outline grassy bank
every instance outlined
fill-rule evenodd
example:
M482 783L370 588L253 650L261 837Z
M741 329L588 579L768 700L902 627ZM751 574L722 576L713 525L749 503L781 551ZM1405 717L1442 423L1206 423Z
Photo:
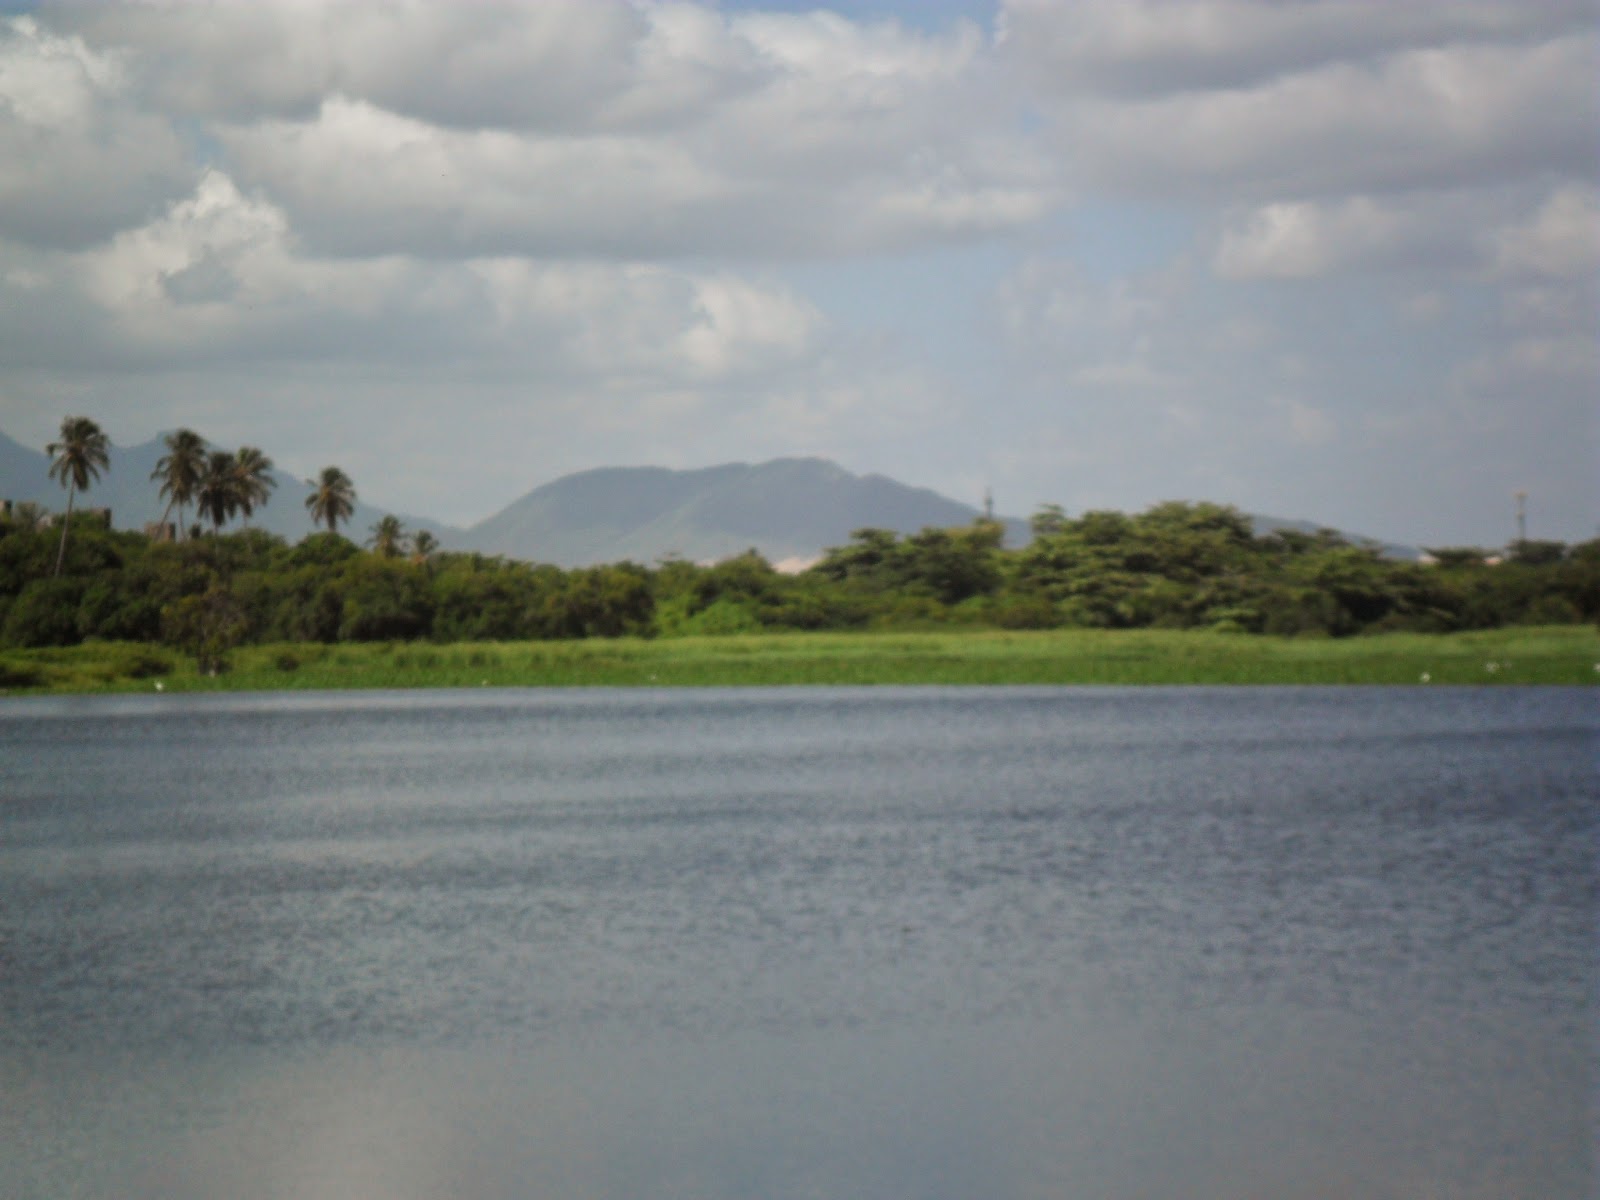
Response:
M1187 631L924 632L920 633L749 635L651 640L600 640L530 643L283 645L244 647L231 655L231 670L214 677L199 674L193 662L165 648L121 643L93 643L67 649L0 652L0 694L178 691L513 686L629 686L939 684L1600 684L1600 634L1585 626L1496 629L1455 635L1396 634L1345 639L1293 639Z

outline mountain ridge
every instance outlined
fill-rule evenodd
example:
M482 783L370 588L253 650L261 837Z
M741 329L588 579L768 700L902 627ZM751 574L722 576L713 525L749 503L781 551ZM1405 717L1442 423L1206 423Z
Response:
M705 562L754 548L773 562L813 559L830 547L846 543L854 530L869 525L911 534L924 527L966 524L980 515L978 510L925 488L915 488L877 474L857 475L824 458L787 457L755 464L732 463L682 470L654 467L602 467L568 475L540 486L464 532L463 548L577 566L628 560L648 562L670 556ZM1026 523L1013 518L1006 523L1012 544L1026 539Z

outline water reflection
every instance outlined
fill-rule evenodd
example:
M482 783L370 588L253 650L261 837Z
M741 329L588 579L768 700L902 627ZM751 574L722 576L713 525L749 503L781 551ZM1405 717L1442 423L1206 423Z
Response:
M1105 1011L1049 1023L737 1034L705 1039L598 1026L553 1039L456 1048L423 1047L50 1063L52 1072L5 1078L8 1095L28 1100L4 1119L7 1144L27 1151L8 1168L10 1196L97 1195L151 1200L474 1197L884 1197L1324 1197L1554 1197L1587 1195L1589 1128L1578 1104L1588 1081L1582 1062L1551 1051L1552 1029L1521 1024L1508 1043L1501 1013L1412 1016L1379 1030L1333 1013L1166 1013L1157 1020Z
M888 689L882 691L478 694L0 704L0 1194L22 1197L889 1197L1586 1196L1592 1194L1594 708L1579 691Z

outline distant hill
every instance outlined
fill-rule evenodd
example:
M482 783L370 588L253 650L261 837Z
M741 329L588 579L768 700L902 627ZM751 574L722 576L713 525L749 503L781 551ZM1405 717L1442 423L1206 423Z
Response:
M485 552L574 566L630 560L647 564L670 554L692 561L716 560L754 548L773 562L814 559L827 548L845 544L854 530L871 525L909 534L926 527L969 524L980 511L926 489L911 487L880 475L859 476L821 458L783 458L759 464L736 463L693 470L672 470L658 467L602 468L566 476L536 489L463 533L459 544ZM1009 521L1008 544L1019 545L1028 538L1025 522Z
M165 505L159 494L159 484L149 477L166 450L161 437L131 447L111 446L109 468L86 494L79 494L74 506L111 509L115 528L137 530L159 518ZM55 513L65 508L66 492L48 476L49 458L42 450L33 450L0 433L0 499L34 502ZM283 471L272 472L278 485L266 507L257 509L249 523L295 542L314 529L303 501L313 490L309 484ZM342 531L358 542L365 539L368 529L388 511L358 502L353 515ZM459 531L423 517L401 516L408 529L428 529L444 544L459 544ZM194 521L194 508L188 507L188 520Z

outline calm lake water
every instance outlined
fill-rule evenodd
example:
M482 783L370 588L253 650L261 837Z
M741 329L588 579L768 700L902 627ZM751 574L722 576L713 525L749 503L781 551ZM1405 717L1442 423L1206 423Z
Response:
M1576 689L919 689L433 692L0 701L0 1196L156 1199L644 1197L1008 1198L1583 1198L1595 1195L1597 692Z

